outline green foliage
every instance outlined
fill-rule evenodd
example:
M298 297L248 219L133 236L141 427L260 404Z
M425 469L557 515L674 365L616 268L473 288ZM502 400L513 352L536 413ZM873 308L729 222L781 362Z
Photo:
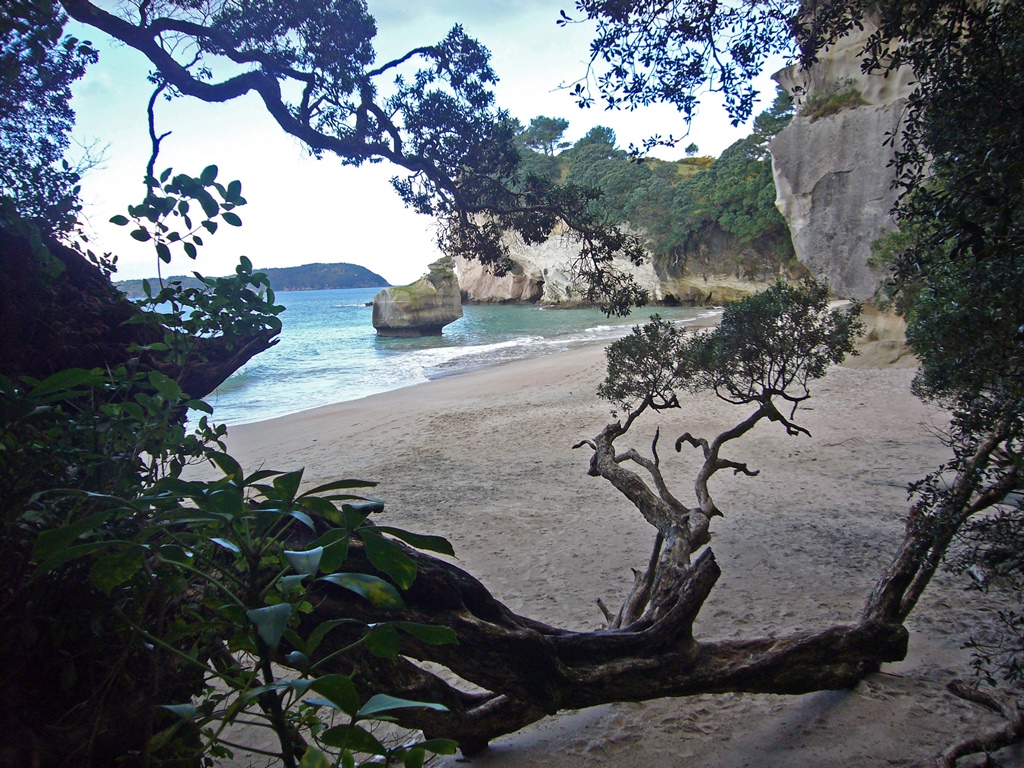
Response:
M787 225L774 205L776 193L767 147L769 140L786 126L793 115L792 99L780 89L772 106L755 119L753 134L729 147L719 159L687 157L674 164L655 160L639 162L614 146L614 133L597 127L570 149L567 181L600 190L601 194L590 206L599 219L609 222L627 222L644 233L647 245L663 272L684 274L691 264L707 259L707 244L718 231L733 237L740 248L763 254L762 261L775 264L774 270L763 263L745 262L736 265L737 271L774 272L794 257Z
M163 331L163 344L149 345L148 350L164 353L169 362L184 367L195 358L198 340L217 337L228 351L260 334L276 335L283 327L279 316L284 310L284 306L275 304L275 296L266 273L254 272L249 258L242 256L233 276L210 279L194 273L201 287L184 287L181 283L171 280L155 293L149 281L142 281L145 298L138 303L147 312L137 320L153 324Z
M723 92L726 109L734 125L746 120L753 111L757 93L751 83L772 55L792 53L792 22L802 8L797 0L772 0L751 5L725 5L718 3L688 3L654 4L616 0L576 0L576 12L598 25L591 47L593 58L588 78L576 84L574 91L581 105L590 105L600 98L611 108L629 108L663 101L675 105L689 123L696 112L700 94L708 89ZM573 21L563 11L560 25ZM653 137L649 144L665 143L658 137Z
M656 317L609 347L607 376L597 393L627 412L678 406L677 390L712 391L720 398L734 404L758 403L767 407L775 397L792 404L790 419L798 404L809 397L808 383L824 376L829 366L840 362L849 354L855 354L854 343L862 328L859 305L853 305L848 311L830 310L827 286L809 282L796 288L780 281L767 290L727 306L720 325L709 331L687 334L681 328Z
M127 207L130 218L117 214L109 220L119 226L125 226L134 220L135 228L130 233L131 237L140 242L153 242L158 258L165 263L171 262L171 247L180 244L186 255L193 259L197 258L197 250L204 242L200 232L215 233L219 225L217 219L231 226L238 227L243 223L234 209L247 203L241 195L241 183L236 180L225 186L216 181L218 170L216 165L209 165L197 178L184 174L173 175L172 168L165 169L158 179L146 177L147 194L141 204ZM203 214L200 218L192 205L197 204ZM211 188L218 193L219 203L210 192ZM179 230L178 222L185 226Z
M820 118L836 114L847 109L855 108L867 104L860 91L855 86L851 78L847 78L843 80L836 81L824 89L807 97L800 109L800 115L809 118L812 123Z
M456 642L451 630L406 622L380 622L371 626L342 616L304 631L314 594L326 583L351 590L379 608L402 607L399 589L407 589L416 577L415 565L389 535L410 538L450 555L447 541L374 526L367 517L383 505L352 492L370 484L355 480L339 481L298 493L303 473L260 470L246 476L236 461L223 452L206 453L224 474L215 481L190 481L164 476L130 499L81 492L74 494L100 509L81 522L39 532L32 551L36 578L44 578L79 557L88 560L92 585L111 598L115 615L158 651L201 678L203 687L185 702L165 701L160 705L176 717L150 739L147 750L155 754L177 749L198 755L229 755L234 745L224 728L238 722L272 729L279 742L278 758L287 766L315 759L329 765L346 765L357 753L394 760L430 751L453 753L452 742L416 742L388 748L359 724L404 707L443 709L439 705L376 695L361 701L350 676L331 671L331 662L359 645L383 657L393 657L400 649L399 631L429 643ZM382 576L342 571L351 538L360 540ZM173 606L158 629L140 608L154 600ZM324 642L331 633L344 637L324 652ZM291 541L309 540L300 550L290 549ZM192 747L179 739L183 732L192 734ZM292 668L282 676L276 665Z
M569 124L568 120L561 118L555 118L539 116L531 119L530 124L519 136L520 141L527 147L552 157L557 150L567 148L570 144L561 140Z
M32 221L46 232L68 232L74 225L79 206L78 187L80 169L72 166L64 157L75 115L69 106L72 84L82 76L87 66L97 60L97 54L89 42L62 35L66 18L54 1L10 0L0 10L0 196L12 198L20 215Z

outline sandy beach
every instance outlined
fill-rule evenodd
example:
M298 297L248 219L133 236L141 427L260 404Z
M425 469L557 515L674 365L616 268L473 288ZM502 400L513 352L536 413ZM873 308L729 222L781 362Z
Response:
M515 611L567 628L594 629L604 620L595 600L618 607L632 580L630 568L646 563L655 532L605 480L587 476L588 449L571 450L577 440L595 435L610 418L610 409L594 392L604 373L604 347L594 346L492 368L229 430L229 450L248 468L305 469L309 484L348 476L377 481L387 523L449 537L463 566ZM736 445L729 457L761 470L758 478L719 475L711 487L725 516L714 521L712 546L724 571L696 625L698 639L755 636L856 620L869 590L901 539L907 507L906 485L946 458L935 432L946 417L910 395L913 367L885 364L887 356L874 349L854 367L838 367L812 389L814 397L797 415L814 437L790 438L776 425L760 425ZM948 679L969 674L969 654L960 646L995 614L997 598L966 591L964 582L945 572L936 578L912 618L909 658L865 679L855 689L793 697L730 694L607 706L559 715L493 742L491 749L469 761L478 768L559 766L698 767L929 766L951 741L1000 723L997 717L944 691ZM671 452L670 445L684 430L712 437L748 414L708 396L682 397L682 409L650 415L620 445L647 452L656 426L663 428L662 465L679 498L688 500L696 456ZM1021 751L1002 751L1001 765L1024 765Z

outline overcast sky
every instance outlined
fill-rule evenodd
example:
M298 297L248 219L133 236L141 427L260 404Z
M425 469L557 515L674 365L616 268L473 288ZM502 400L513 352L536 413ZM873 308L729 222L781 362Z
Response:
M217 164L222 182L240 179L248 205L238 211L245 225L239 229L224 227L206 241L195 263L180 253L163 275L188 273L195 269L210 276L232 272L239 255L247 255L257 267L290 266L316 262L349 262L363 265L397 284L415 281L439 255L434 243L432 220L405 210L387 180L396 172L385 164L350 168L331 157L314 161L270 119L257 97L250 96L229 104L210 105L188 98L157 104L158 132L172 131L163 144L157 170L169 167L196 175L208 164ZM686 129L679 114L665 106L629 112L579 109L571 95L558 87L583 76L593 29L588 25L556 26L560 8L571 12L572 2L531 0L370 0L369 9L378 21L377 61L386 61L414 47L439 41L456 22L492 51L492 65L500 80L496 90L498 104L526 124L538 114L569 119L568 140L576 140L597 124L613 127L623 148L656 133L680 135ZM146 59L90 30L72 30L100 48L100 61L76 87L73 106L77 114L76 140L106 148L104 163L84 178L82 195L94 250L118 253L118 278L155 276L158 261L150 247L130 240L125 229L106 224L109 218L143 197L142 178L149 152L145 108L150 92ZM702 154L717 155L750 128L732 128L715 98L707 99L685 143L696 142ZM765 74L759 111L770 102L775 88ZM671 160L682 155L682 150L663 150L659 154Z

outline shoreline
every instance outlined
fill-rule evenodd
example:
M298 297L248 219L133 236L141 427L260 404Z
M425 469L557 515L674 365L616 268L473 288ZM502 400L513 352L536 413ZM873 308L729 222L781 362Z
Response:
M597 433L610 419L610 406L595 395L604 373L603 342L557 353L498 365L228 430L228 448L245 468L306 469L306 485L352 476L379 482L369 493L386 501L381 522L450 538L461 566L514 611L566 629L597 630L603 621L595 599L617 607L633 581L629 569L647 563L654 531L606 481L586 475L590 453L570 446ZM907 504L905 485L943 461L946 451L930 431L945 417L909 394L913 367L837 367L813 387L813 397L797 416L814 437L790 438L774 425L760 425L733 446L728 457L762 471L757 478L718 476L712 489L725 516L714 521L712 545L724 570L694 629L699 637L723 639L789 633L856 619L871 588L902 536ZM909 658L866 677L854 690L787 696L728 694L609 705L554 716L494 742L491 749L469 761L478 768L546 767L677 768L681 760L699 768L929 765L951 741L997 724L999 719L944 692L949 678L970 673L964 641L995 617L996 596L968 592L952 574L939 573L908 623L911 633ZM655 427L663 427L665 445L685 430L710 437L746 416L710 395L684 396L681 408L639 420L623 445L648 454ZM663 449L665 478L684 501L692 484L693 457ZM1020 750L999 755L1010 764L1021 764Z

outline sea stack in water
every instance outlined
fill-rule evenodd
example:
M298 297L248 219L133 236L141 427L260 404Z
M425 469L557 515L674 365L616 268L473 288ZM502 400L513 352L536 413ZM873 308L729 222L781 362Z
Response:
M379 336L412 337L432 335L440 335L444 326L462 317L461 292L449 259L443 259L432 264L427 275L410 285L386 288L380 291L373 300L372 323Z

